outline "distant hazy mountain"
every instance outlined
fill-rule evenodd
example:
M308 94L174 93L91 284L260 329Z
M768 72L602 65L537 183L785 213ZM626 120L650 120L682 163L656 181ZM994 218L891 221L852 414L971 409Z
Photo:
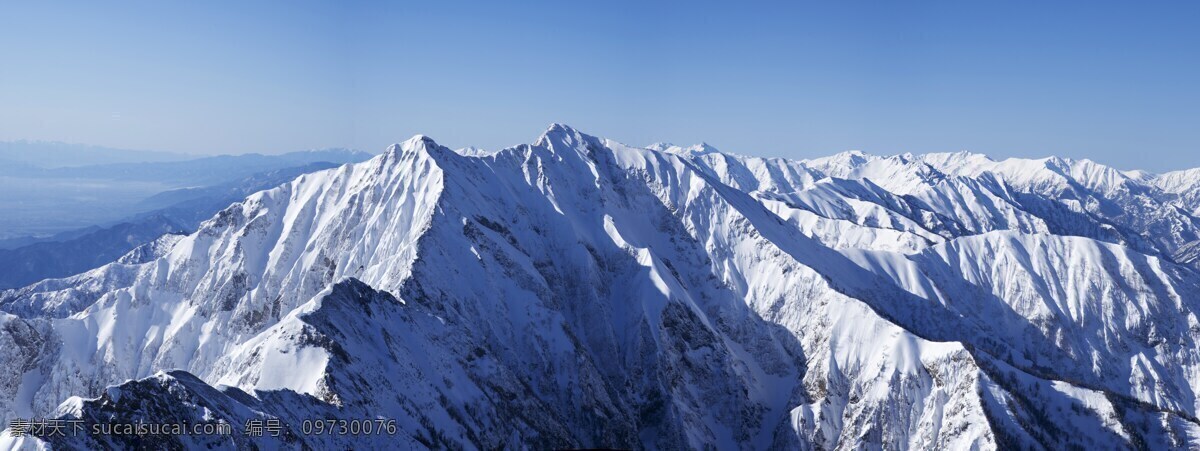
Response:
M27 168L16 171L9 171L0 166L0 174L25 178L105 180L129 182L156 182L170 186L183 187L199 185L204 186L225 182L260 172L316 162L326 162L338 164L363 161L373 155L363 152L341 149L326 149L271 155L256 154L224 155L188 159L180 161L155 161L114 163L37 169L32 171Z
M43 279L61 277L77 274L113 261L135 248L156 239L164 234L181 234L193 232L201 221L252 193L282 184L300 175L337 166L333 163L320 162L298 167L280 169L252 175L243 179L211 187L171 191L154 196L147 203L152 210L124 220L112 226L87 228L73 233L60 234L57 239L0 250L0 289L24 286Z
M9 141L0 143L0 168L11 169L18 165L28 168L47 168L70 167L103 164L175 161L180 161L197 158L195 155L156 151L119 149L97 146L41 141Z
M134 222L126 222L93 231L72 239L62 241L37 243L13 249L0 249L0 288L11 288L24 286L43 279L69 276L112 262L136 247L156 239L165 234L182 234L190 230L163 215L153 215Z
M337 149L270 155L251 154L197 158L184 161L162 161L45 168L0 165L0 219L0 247L10 247L40 241L29 237L44 238L95 225L111 225L130 216L170 205L159 202L142 203L149 198L167 192L185 189L203 189L234 182L261 173L320 162L338 164L362 161L370 157L367 153Z
M92 423L227 423L234 428L229 436L0 436L0 446L89 448L540 449L571 448L720 449L1198 449L1200 436L1200 275L1191 257L1197 242L1196 179L1182 173L1163 175L1118 171L1084 159L997 160L969 153L880 156L851 152L805 161L736 156L706 146L635 148L555 124L533 143L489 153L455 152L419 135L366 162L307 174L223 209L186 237L169 237L86 273L0 293L0 419L47 416ZM368 434L304 434L303 421L321 419L383 420ZM245 435L247 420L282 421L287 431L278 437Z

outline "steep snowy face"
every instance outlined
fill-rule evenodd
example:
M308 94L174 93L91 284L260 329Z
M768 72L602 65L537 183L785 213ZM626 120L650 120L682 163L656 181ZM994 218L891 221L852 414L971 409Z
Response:
M1174 171L1155 176L1143 177L1154 185L1169 193L1182 194L1188 194L1196 192L1200 187L1200 169L1187 169L1189 170Z
M1052 226L1021 203L1019 193L1012 192L1007 184L989 173L974 177L948 175L908 154L884 158L853 151L821 159L798 162L789 160L739 157L725 154L710 154L690 158L690 162L727 185L749 193L810 236L829 246L837 248L861 248L896 251L914 251L949 238L998 230L1014 230L1026 233L1047 233Z
M1200 169L1191 169L1187 170L1169 172L1153 177L1147 177L1149 183L1161 189L1167 193L1173 194L1178 196L1176 203L1180 208L1194 216L1200 216Z
M183 239L184 235L166 234L150 242L137 247L119 258L114 263L77 275L61 279L47 279L20 289L0 291L0 303L3 307L4 311L26 317L46 316L59 318L68 316L84 308L94 302L105 293L132 285L138 271L137 266L162 257L177 243Z
M858 263L878 274L886 274L908 291L936 302L967 323L982 329L987 337L1000 342L999 346L980 341L974 344L1030 372L1148 404L1165 411L1196 412L1200 364L1200 326L1195 313L1200 306L1200 280L1193 271L1125 248L1084 238L998 232L955 240L904 257L872 251L853 255Z
M1091 191L1107 198L1144 190L1144 185L1137 179L1123 172L1086 159L1078 160L1051 157L1037 160L1012 158L1001 161L995 161L983 155L961 152L959 153L927 154L920 157L921 161L946 172L967 176L975 176L985 173L991 173L1001 176L1013 186L1033 192L1061 194L1072 193L1081 195Z
M197 232L174 243L162 257L140 264L116 263L70 279L44 282L29 288L3 293L4 310L22 316L9 321L52 330L40 338L54 344L54 352L38 356L37 377L26 375L41 384L22 399L4 399L14 408L1 410L47 412L67 396L94 393L106 384L150 375L154 370L180 368L206 377L215 362L238 344L269 326L349 271L382 287L394 287L406 278L415 254L415 243L426 226L441 189L441 176L431 157L431 141L417 137L366 163L305 175L286 185L255 194L205 222ZM33 355L32 346L18 347L20 355Z
M1082 236L1120 244L1186 264L1196 263L1194 250L1200 243L1200 222L1196 215L1200 193L1192 182L1195 172L1182 171L1160 175L1119 171L1088 160L1049 158L1038 160L1016 159L996 161L982 155L963 152L920 155L907 154L883 157L853 151L819 159L773 163L771 171L735 171L721 168L747 166L727 163L722 160L751 161L743 157L724 156L693 159L697 164L708 167L718 174L740 174L722 178L728 184L747 191L759 190L778 198L814 188L810 183L775 184L776 175L796 169L815 181L826 177L861 181L913 202L952 227L945 233L929 229L947 237L982 233L997 230ZM906 236L898 247L882 244L869 233L838 225L842 220L864 225L853 215L819 212L820 220L803 218L808 214L777 210L805 228L806 233L834 246L897 250L918 248L920 242ZM900 214L888 205L871 202ZM863 240L846 237L867 236Z
M1087 160L1075 160L1053 157L1039 160L1009 159L997 162L982 156L967 156L959 154L932 154L921 157L925 162L944 171L966 176L976 176L986 173L994 174L1018 191L1039 196L1029 201L1040 203L1051 200L1066 206L1068 211L1083 214L1076 219L1057 222L1052 233L1085 236L1129 246L1144 252L1172 257L1183 247L1200 239L1200 223L1194 215L1196 208L1194 197L1188 199L1186 184L1177 182L1185 172L1157 177L1127 173ZM1102 234L1080 233L1079 225L1090 221L1105 230ZM1035 212L1039 207L1029 206Z
M396 437L289 436L261 446L362 447L402 443L409 447L498 448L518 443L535 448L594 447L789 449L940 448L1186 447L1197 443L1197 277L1193 269L1125 247L1088 238L1051 236L1068 225L1116 243L1122 234L1103 235L1104 222L988 170L969 176L950 171L951 159L970 169L992 163L976 156L875 157L855 152L807 162L730 156L709 147L639 149L554 125L532 144L492 152L452 151L418 136L369 162L314 174L253 196L212 218L199 232L89 273L0 295L1 411L85 419L173 418L194 423L277 418L296 425L304 418L395 418ZM1090 193L1104 193L1105 171L1089 171ZM162 446L245 445L182 439ZM41 437L60 447L109 445Z

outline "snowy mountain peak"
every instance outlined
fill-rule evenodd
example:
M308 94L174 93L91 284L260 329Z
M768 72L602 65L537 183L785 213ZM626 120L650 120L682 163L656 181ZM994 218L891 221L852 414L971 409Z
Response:
M538 138L535 142L534 145L553 149L557 147L571 147L577 144L584 142L586 137L594 140L596 138L585 134L568 125L560 123L552 123L548 127Z
M672 148L679 147L672 143L666 142L657 142L644 147L647 149L662 152L664 152Z
M422 161L431 161L435 159L435 155L443 153L452 154L456 152L438 144L431 138L425 135L417 134L405 141L392 145L381 155L365 163L372 164L386 170L394 166L402 169L412 169L413 162Z
M868 163L871 161L881 158L858 150L848 150L826 157L809 160L814 166L829 166L834 165L849 169L853 169Z
M651 146L649 149L686 156L701 156L713 154L719 154L723 152L706 143L702 142L701 143L685 147L668 144L659 143Z
M400 148L404 151L411 152L425 151L441 147L431 138L425 135L417 134L400 144Z
M960 170L964 168L975 167L982 165L990 165L996 163L992 158L985 154L971 152L964 150L956 152L946 152L922 154L918 158L936 167L943 168L943 170L952 169Z

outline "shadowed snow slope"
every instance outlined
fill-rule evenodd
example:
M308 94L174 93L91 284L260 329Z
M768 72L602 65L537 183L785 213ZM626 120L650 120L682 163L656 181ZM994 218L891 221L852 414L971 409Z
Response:
M1087 161L995 161L972 154L878 157L853 152L809 161L739 157L706 146L633 148L555 124L532 144L491 152L449 150L420 135L367 162L303 176L288 184L255 194L206 221L198 231L84 274L0 293L0 412L109 423L154 418L196 423L277 419L292 426L291 434L267 438L157 437L153 446L372 447L489 448L573 448L577 447L762 449L1187 448L1200 444L1198 275L1173 256L1188 240L1159 234L1160 227L1187 234L1194 220L1182 196L1155 185L1156 175L1132 177ZM303 418L395 418L395 435L339 436L298 434ZM120 438L15 437L6 432L0 445L137 446Z

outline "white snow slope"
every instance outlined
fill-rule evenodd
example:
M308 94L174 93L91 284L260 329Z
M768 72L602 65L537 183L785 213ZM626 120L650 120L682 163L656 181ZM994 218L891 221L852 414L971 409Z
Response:
M190 236L162 241L153 249L78 276L0 292L0 410L4 418L55 417L95 422L170 421L233 424L231 436L0 436L0 448L77 447L445 448L992 449L1184 449L1200 447L1200 275L1191 256L1197 254L1196 183L1181 174L1124 173L1094 163L1059 159L994 161L971 153L881 157L852 152L807 162L734 156L708 146L632 148L554 124L534 143L493 152L451 151L420 135L367 162L312 174L231 205ZM299 424L311 418L395 419L395 434L303 435ZM292 428L281 437L249 437L239 433L248 419L280 419Z

